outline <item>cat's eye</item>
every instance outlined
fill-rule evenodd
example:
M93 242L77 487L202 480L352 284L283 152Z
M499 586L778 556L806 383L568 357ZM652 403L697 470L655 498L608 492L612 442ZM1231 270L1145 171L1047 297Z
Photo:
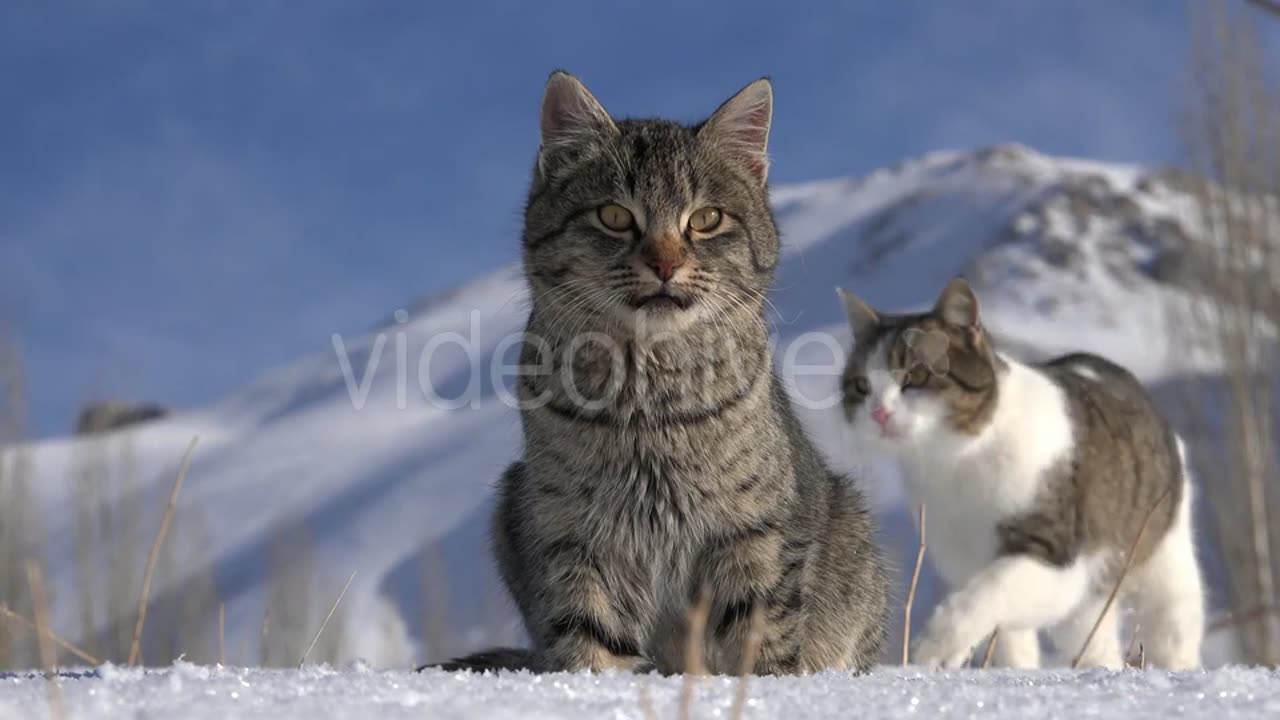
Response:
M609 204L599 207L597 213L600 222L608 229L620 232L631 229L634 225L634 217L628 209L616 204Z
M866 395L870 393L870 384L866 377L857 377L854 381L854 387L857 392L862 395Z
M718 208L710 207L705 207L696 211L690 216L688 225L691 230L702 233L713 231L721 224L723 216L722 212Z

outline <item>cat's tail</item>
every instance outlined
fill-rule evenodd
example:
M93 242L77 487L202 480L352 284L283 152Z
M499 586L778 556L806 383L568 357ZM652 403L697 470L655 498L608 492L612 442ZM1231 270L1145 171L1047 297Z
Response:
M521 670L536 670L535 654L530 649L516 648L493 648L463 657L440 663L424 665L416 669L420 672L429 668L450 671L463 671L480 672L506 670L514 671Z

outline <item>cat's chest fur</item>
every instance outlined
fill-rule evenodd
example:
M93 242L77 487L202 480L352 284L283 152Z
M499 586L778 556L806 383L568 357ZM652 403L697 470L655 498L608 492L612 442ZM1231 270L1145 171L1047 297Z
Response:
M713 500L717 485L701 470L702 464L719 460L714 453L680 452L677 447L701 444L697 434L680 429L657 432L631 429L619 432L612 449L596 456L593 469L575 468L581 480L598 483L600 517L586 520L611 526L624 544L632 543L649 549L656 544L680 543L691 539L705 523L702 517L705 511L698 499ZM671 442L674 436L680 436L681 442Z
M581 410L559 384L547 384L550 401L523 414L527 446L539 449L527 456L528 470L539 486L558 490L558 497L548 499L538 521L574 529L574 534L602 554L616 556L662 573L678 572L697 554L708 537L725 532L764 513L790 483L786 467L788 453L770 403L772 385L768 357L763 348L734 357L739 372L703 373L688 358L697 358L712 364L721 359L711 349L675 347L669 357L625 358L623 380L607 405ZM584 387L607 387L612 366L584 354L575 370ZM534 385L525 390L531 394L544 388Z
M591 490L579 494L574 502L584 526L596 526L589 536L662 554L688 544L760 511L759 495L773 490L786 477L781 461L787 454L771 434L758 432L748 418L761 412L761 397L747 397L740 406L727 411L715 423L655 428L632 427L572 428L553 419L549 431L559 424L557 435L578 445L592 448L589 452L561 453L558 465L541 467L560 486Z
M1063 393L1053 382L1028 367L1015 365L1001 384L1001 398L989 426L975 437L963 437L944 431L900 457L904 482L915 503L926 505L928 550L938 570L949 583L956 584L973 575L995 559L998 549L997 528L1002 521L1032 510L1043 496L1054 469L1074 452L1073 432Z
M653 428L615 427L572 427L553 417L547 428L560 427L553 435L592 449L588 452L560 453L558 464L535 462L540 481L573 490L544 504L535 522L546 528L565 528L592 554L637 580L644 603L682 617L696 588L695 565L712 540L777 509L791 484L777 459L787 457L785 452L736 416L760 412L757 404L749 401L712 426Z

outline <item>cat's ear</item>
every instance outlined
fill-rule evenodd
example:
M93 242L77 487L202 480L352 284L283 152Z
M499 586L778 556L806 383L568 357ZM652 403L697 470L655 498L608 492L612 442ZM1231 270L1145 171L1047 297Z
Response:
M768 168L767 145L772 116L773 95L771 81L767 78L761 78L749 84L726 102L701 126L698 132L699 139L713 143L723 151L738 159L758 182L763 184L767 178Z
M874 309L852 293L842 288L837 287L837 291L845 311L856 342L862 342L874 333L880 322L880 317Z
M949 282L940 295L935 307L934 312L947 323L957 327L975 329L980 328L979 305L976 296L967 281L958 277Z
M617 127L607 112L581 81L564 70L556 70L548 79L544 93L541 109L541 143L538 160L540 171L546 172L549 158L562 151L571 150L602 139L617 132Z

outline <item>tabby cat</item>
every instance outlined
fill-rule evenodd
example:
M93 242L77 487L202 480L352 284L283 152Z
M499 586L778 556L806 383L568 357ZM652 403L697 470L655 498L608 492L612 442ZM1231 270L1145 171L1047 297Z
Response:
M885 633L887 584L864 499L847 479L828 470L799 424L773 368L763 304L779 257L779 238L768 201L766 148L772 113L772 85L764 78L747 85L704 122L691 126L660 119L614 120L574 76L556 71L547 82L541 113L541 143L525 212L523 261L532 299L519 383L525 455L502 476L493 528L494 547L502 577L522 616L532 648L494 650L445 664L445 669L521 667L538 671L627 669L684 672L690 610L702 596L710 604L700 655L710 673L737 673L754 626L760 647L748 669L757 673L804 673L827 669L867 669L879 656Z

